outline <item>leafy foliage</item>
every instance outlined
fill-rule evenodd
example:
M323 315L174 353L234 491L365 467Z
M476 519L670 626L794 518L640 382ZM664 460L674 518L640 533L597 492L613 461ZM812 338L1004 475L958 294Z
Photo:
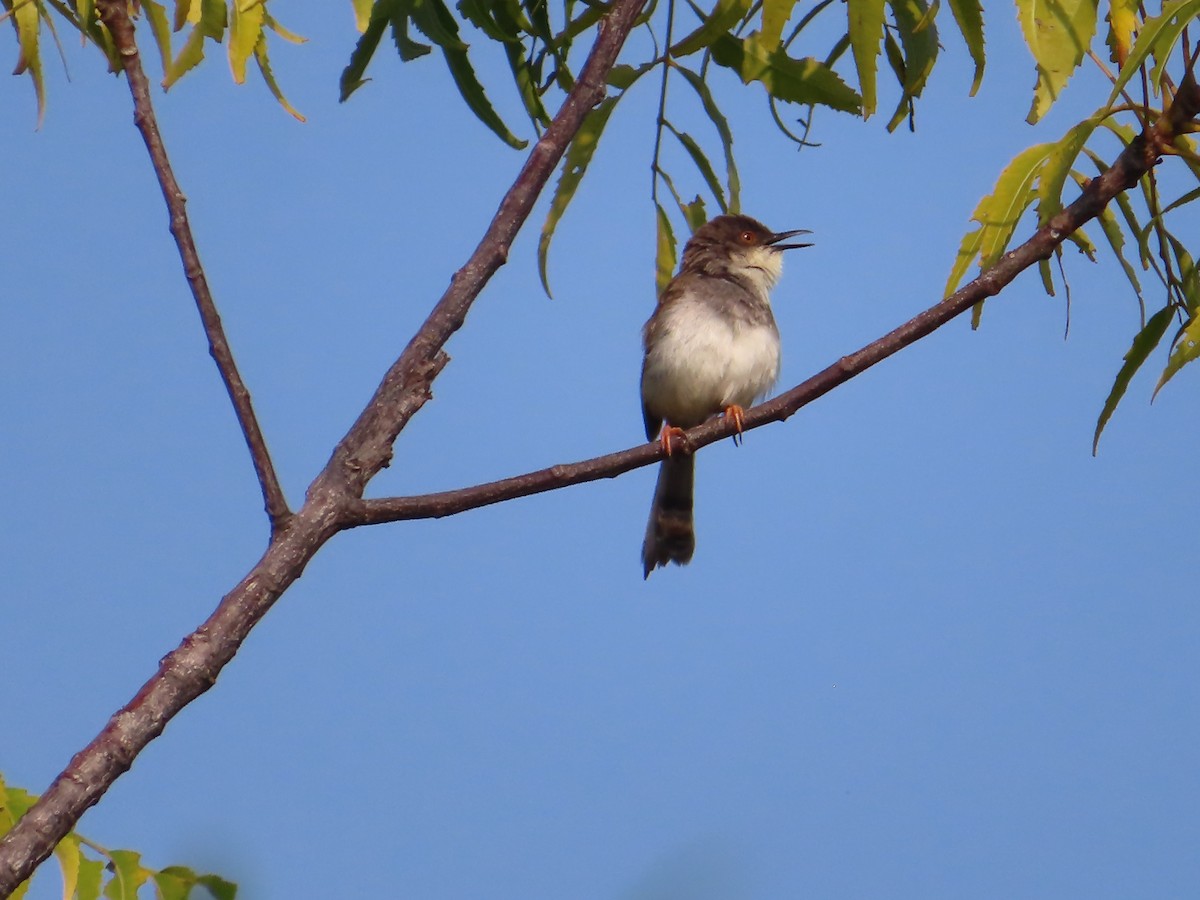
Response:
M111 900L138 900L140 890L147 884L152 885L156 900L188 900L194 888L201 887L215 900L236 900L237 885L211 874L201 875L186 867L174 866L156 870L143 866L139 853L127 850L109 850L72 831L53 851L62 873L64 900L98 900L102 896ZM0 835L4 834L38 799L23 789L7 787L0 776ZM26 882L13 894L14 900L20 900L27 892L31 882Z

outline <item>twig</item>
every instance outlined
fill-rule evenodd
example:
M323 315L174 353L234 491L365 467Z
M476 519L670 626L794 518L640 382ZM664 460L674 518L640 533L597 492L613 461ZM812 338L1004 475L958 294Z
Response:
M152 105L149 82L142 67L134 29L125 0L97 0L96 6L102 22L111 34L125 73L134 104L134 120L147 148L169 212L170 226L209 344L209 351L219 370L250 452L273 532L283 526L290 514L262 432L254 412L250 395L240 375L205 276L186 213L186 198L173 173Z
M178 712L210 688L255 625L333 535L353 523L348 513L356 494L387 460L393 438L428 397L432 381L449 360L440 347L462 324L467 311L491 275L505 260L509 245L590 109L604 96L606 77L646 0L617 0L599 27L599 33L580 76L548 130L537 143L469 262L454 277L450 287L392 369L372 400L308 490L303 506L274 533L265 554L218 606L208 620L163 658L156 673L71 762L0 842L0 900L7 897L26 880L66 834ZM124 7L125 0L99 0L104 8Z
M1160 160L1155 148L1169 145L1188 118L1200 112L1200 97L1194 79L1185 79L1176 100L1184 105L1160 119L1160 123L1145 136L1134 140L1105 173L1090 181L1079 197L1019 247L1004 255L995 265L956 292L881 338L843 358L782 395L746 411L743 431L788 418L801 408L879 362L936 330L980 301L996 295L1020 273L1042 259L1049 258L1067 237L1097 215L1116 195L1132 187ZM584 461L559 465L481 485L430 494L359 501L351 512L355 526L454 515L468 510L581 483L613 477L659 460L665 455L658 441ZM734 425L722 417L687 431L688 444L695 450L734 434Z

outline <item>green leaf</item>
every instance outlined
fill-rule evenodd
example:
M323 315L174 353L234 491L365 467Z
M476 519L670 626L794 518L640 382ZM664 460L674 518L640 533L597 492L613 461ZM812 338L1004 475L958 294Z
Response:
M438 0L409 0L406 4L408 13L416 27L429 39L442 48L465 52L469 46L460 39L457 24L448 9Z
M267 53L265 34L260 34L260 38L254 49L254 55L256 63L268 89L279 104L290 114L300 122L306 122L305 117L301 114L290 104L282 93L271 69Z
M1078 156L1087 140L1106 116L1106 112L1102 110L1073 127L1056 143L1047 158L1039 179L1038 190L1038 223L1043 225L1063 208L1062 192L1067 178Z
M982 13L979 0L948 0L952 12L975 66L970 95L975 96L981 84L985 63L985 48Z
M972 220L981 223L979 229L964 236L946 287L946 297L954 292L973 260L979 256L981 271L987 271L1003 254L1022 215L1035 197L1032 186L1054 144L1046 143L1028 148L1014 158L1002 172L992 193L982 198L972 216ZM978 309L973 320L978 322Z
M265 9L262 0L235 0L232 6L232 12L228 53L234 82L241 85L245 82L247 62L254 53L263 32L265 17Z
M13 74L18 75L28 73L34 86L37 109L37 127L41 127L44 118L45 106L45 86L39 45L40 29L39 7L33 0L18 0L12 5L10 14L17 34L19 50L18 60Z
M99 900L104 869L104 863L81 856L77 892L75 900Z
M733 135L727 120L717 105L705 80L698 73L677 64L674 70L680 73L698 95L705 113L713 123L721 141L726 163L726 182L728 190L728 210L735 213L740 211L740 178L737 168L733 150Z
M138 900L137 895L138 890L148 879L151 873L140 864L140 854L126 850L114 850L109 853L110 863L114 872L103 892L104 896L113 900Z
M63 897L69 899L75 897L78 886L81 859L79 838L74 833L70 833L54 847L54 854L59 864L63 881Z
M670 48L669 53L670 58L681 58L709 47L718 39L725 35L745 16L751 5L751 0L717 0L713 10L698 28Z
M876 74L885 17L885 0L847 0L848 32L860 86L862 115L866 119L876 111Z
M1036 123L1056 100L1088 50L1095 32L1097 15L1097 0L1017 0L1018 16L1026 42L1035 58L1037 72L1034 99L1027 121L1031 124Z
M892 132L911 112L913 100L920 96L935 63L939 49L937 32L932 13L936 13L936 0L933 9L922 0L891 0L893 15L904 52L901 80L902 95L895 112L887 127Z
M402 62L410 62L429 54L432 52L432 46L413 40L409 35L409 18L403 14L395 14L391 20L391 32L394 44Z
M1153 393L1153 398L1181 368L1200 357L1200 315L1193 313L1192 317L1177 336L1167 364Z
M1055 291L1053 282L1052 269L1049 259L1040 259L1038 262L1038 267L1044 289L1048 296L1055 297ZM1055 250L1056 255L1061 256L1061 246Z
M348 64L340 76L339 93L339 102L345 102L351 94L365 83L364 73L379 44L383 34L394 14L398 12L400 5L399 0L378 0L372 9L370 17L352 53Z
M778 46L781 40L782 29L790 18L797 0L764 0L762 12L762 33L764 46L774 48Z
M1141 286L1136 271L1124 254L1125 238L1113 212L1109 207L1104 207L1097 216L1099 222L1107 240L1140 302L1142 302Z
M164 6L154 0L142 0L142 6L151 29L164 71L170 64L172 56L171 49L171 29Z
M1169 305L1154 314L1134 338L1130 350L1124 355L1124 363L1118 373L1098 419L1093 442L1093 455L1097 453L1098 442L1105 427L1126 391L1133 377L1159 343L1172 319L1175 311L1173 306Z
M361 33L365 31L372 14L372 0L351 0L355 16L355 22L357 30Z
M540 236L538 250L538 262L540 279L547 296L553 296L548 284L547 265L549 248L556 228L575 194L590 163L604 129L621 95L605 98L589 113L566 151L563 167Z
M173 867L153 874L152 878L158 895L158 900L187 900L196 880L195 873L190 870L179 867Z
M707 222L709 218L703 199L699 196L696 196L693 201L683 206L683 210L685 218L690 229L693 233Z
M197 879L197 884L204 887L216 900L235 900L237 891L237 885L213 874L201 876Z
M673 133L683 146L704 179L709 189L723 212L728 212L728 207L722 187L710 163L702 149L692 136L685 132L681 132L668 122L664 122L667 128Z
M861 113L862 107L861 100L855 91L849 87L826 65L812 58L796 59L790 57L782 50L767 51L759 44L756 33L745 39L739 39L724 35L712 45L712 57L715 62L736 72L746 85L751 81L760 81L771 95L777 99L802 104L823 105L842 112Z
M676 258L676 241L670 223L669 218L661 205L656 202L656 253L655 262L656 278L656 293L660 296L670 280L674 270Z

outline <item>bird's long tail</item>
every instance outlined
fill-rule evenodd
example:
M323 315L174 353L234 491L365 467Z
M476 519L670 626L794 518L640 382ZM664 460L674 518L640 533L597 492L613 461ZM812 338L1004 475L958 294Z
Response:
M672 562L682 565L691 561L695 547L695 537L693 519L694 472L694 455L682 454L665 459L661 464L642 550L645 578L657 567Z

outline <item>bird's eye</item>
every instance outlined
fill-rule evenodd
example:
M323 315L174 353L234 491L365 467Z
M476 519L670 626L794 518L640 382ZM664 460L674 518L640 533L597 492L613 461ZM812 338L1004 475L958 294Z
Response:
M739 238L742 243L749 245L754 243L756 239L756 235L753 231L748 230L741 232Z

